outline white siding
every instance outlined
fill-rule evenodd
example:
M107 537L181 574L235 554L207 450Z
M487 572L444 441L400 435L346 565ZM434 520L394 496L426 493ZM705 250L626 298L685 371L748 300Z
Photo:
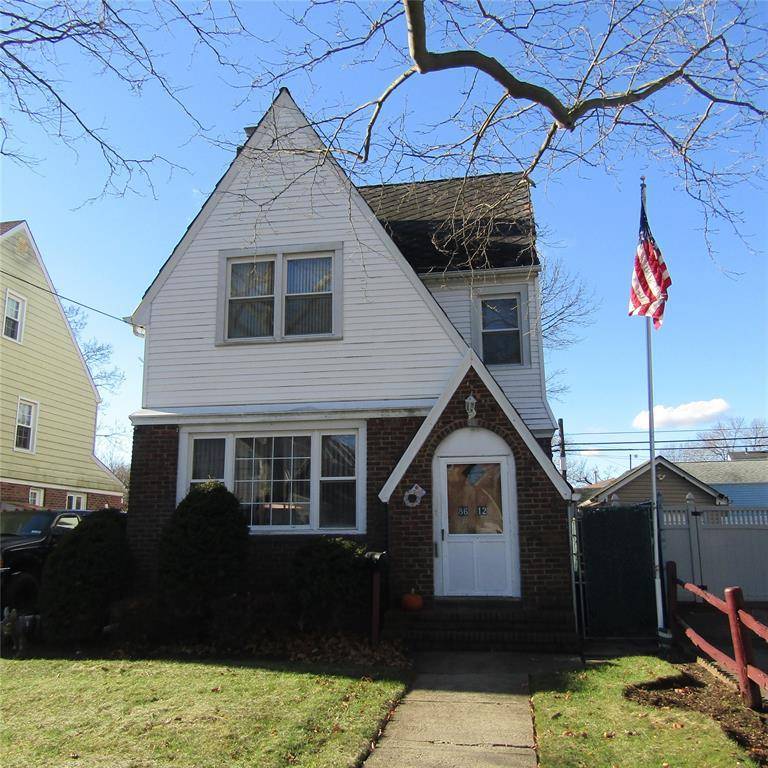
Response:
M241 154L222 186L223 194L213 196L214 207L191 232L195 233L159 289L151 290L145 356L146 374L143 405L148 408L438 397L462 356L460 342L453 339L422 295L389 249L375 221L328 160L321 164L319 152L298 152L294 149L320 146L288 95L281 95ZM334 340L215 346L219 253L223 249L289 246L343 241L343 339ZM271 132L292 137L267 153L257 151L270 143Z
M508 287L512 293L522 285L528 285L528 321L529 337L528 341L529 355L526 366L490 366L489 370L531 430L549 430L553 428L552 418L547 406L542 356L541 337L539 330L539 303L536 297L538 288L535 276L524 276L495 276L490 283L475 276L475 287L491 285L495 288ZM470 278L446 277L425 277L425 283L450 320L468 344L473 345L473 337L476 341L480 335L473 332L473 302L476 298Z

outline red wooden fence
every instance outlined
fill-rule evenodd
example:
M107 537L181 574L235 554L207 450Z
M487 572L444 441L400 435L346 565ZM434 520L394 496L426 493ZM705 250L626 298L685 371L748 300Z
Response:
M684 582L678 579L676 563L670 560L666 565L667 604L670 627L677 640L682 634L723 668L732 673L738 678L741 695L745 705L753 709L761 709L760 687L768 688L768 674L755 666L754 658L749 630L768 643L768 628L745 610L741 587L729 587L725 589L725 601L694 584ZM734 657L730 656L707 641L681 618L677 604L677 590L678 586L699 597L728 617Z

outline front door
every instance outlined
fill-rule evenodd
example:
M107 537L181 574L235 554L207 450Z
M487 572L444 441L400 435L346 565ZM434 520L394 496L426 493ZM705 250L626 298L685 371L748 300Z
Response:
M439 501L438 562L441 578L437 593L446 596L518 596L516 523L513 519L510 500L510 467L506 457L484 456L480 458L440 458L441 493Z

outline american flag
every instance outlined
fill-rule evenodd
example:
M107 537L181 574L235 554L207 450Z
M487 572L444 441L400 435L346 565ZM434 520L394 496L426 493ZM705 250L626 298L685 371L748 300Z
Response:
M661 252L654 239L649 226L645 209L645 202L642 198L640 220L639 239L632 277L629 304L629 316L648 316L652 318L656 329L661 328L666 301L668 297L667 290L672 283L669 273Z

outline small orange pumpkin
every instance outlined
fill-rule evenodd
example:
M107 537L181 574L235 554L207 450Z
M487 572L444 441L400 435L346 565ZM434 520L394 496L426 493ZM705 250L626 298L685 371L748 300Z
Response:
M407 593L402 596L401 603L403 610L411 612L422 610L424 604L423 597L415 592L413 588L410 593Z

